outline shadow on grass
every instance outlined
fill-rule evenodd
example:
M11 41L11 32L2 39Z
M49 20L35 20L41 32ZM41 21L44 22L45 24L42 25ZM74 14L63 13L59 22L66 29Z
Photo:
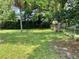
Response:
M15 45L14 44L18 45L17 44L23 45L21 46L25 45L23 46L28 46L28 45L33 47L29 49L32 49L32 52L26 54L25 56L29 55L28 56L27 58L25 57L21 59L58 59L58 57L55 53L55 52L54 48L52 51L50 48L50 42L52 41L59 40L59 37L61 40L64 36L65 37L63 33L63 32L56 33L51 31L46 31L48 30L44 31L40 30L42 31L38 30L34 31L30 30L32 31L29 30L25 31L22 33L17 31L11 32L6 32L2 33L4 32L0 33L0 44L5 44L6 46L7 43Z
M22 33L17 31L18 32L10 32L4 33L0 33L0 40L1 42L0 43L9 43L14 44L12 43L16 44L19 43L24 44L28 44L32 43L37 44L41 44L45 39L45 41L50 40L59 40L56 38L63 38L64 36L62 32L57 33L53 32L49 31L51 32L37 32L27 31Z
M57 54L53 44L52 46L50 45L51 41L47 41L42 44L36 49L31 53L27 59L59 59L59 55ZM52 47L52 48L51 49L51 47ZM38 53L38 51L39 51L39 52Z

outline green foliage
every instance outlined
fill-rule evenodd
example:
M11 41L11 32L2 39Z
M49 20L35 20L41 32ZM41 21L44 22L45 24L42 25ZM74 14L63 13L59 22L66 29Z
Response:
M69 22L71 22L75 24L79 23L79 1L76 1L75 6L71 9L66 11L66 16L68 20L69 18Z
M55 12L54 18L60 22L65 22L71 24L75 24L79 23L79 16L78 18L79 14L79 10L78 12L79 8L79 1L77 0L73 1L75 2L74 7L73 5L72 9L65 10L64 8L60 11Z
M69 20L66 22L72 22L70 21L74 22L75 20L77 20L76 22L75 22L76 24L78 17L79 19L78 14L79 16L79 10L78 12L79 8L79 1L78 0L74 0L74 8L73 6L72 10L65 10L64 8L67 1L68 0L22 0L24 4L24 8L22 9L26 12L23 14L28 15L30 16L34 9L38 9L38 10L32 18L32 20L38 20L38 16L41 15L41 19L40 17L41 21L43 19L47 21L48 20L49 21L50 20L54 20L55 19L61 22L61 21L64 22L65 22L67 18ZM13 0L12 1L10 0L0 0L0 20L6 20L4 21L9 20L14 20L12 21L16 20L16 19L15 15L11 9L12 4ZM40 14L43 13L44 13L44 15Z
M28 0L30 1L27 0L23 0L24 4L24 8L25 14L31 14L33 12L31 11L37 8L39 9L39 13L44 12L45 14L45 18L52 19L53 17L54 12L57 12L60 8L59 4L64 4L65 2L66 1L54 0ZM7 20L12 20L10 19L12 15L13 16L14 16L13 12L11 10L11 4L12 4L11 0L3 0L5 1L0 0L0 7L1 5L0 10L0 19ZM14 19L13 17L12 17L14 21L15 16ZM5 18L4 19L4 17L5 17Z
M11 6L12 2L11 0L0 0L0 20L5 21L10 20L14 17L10 17L12 16Z

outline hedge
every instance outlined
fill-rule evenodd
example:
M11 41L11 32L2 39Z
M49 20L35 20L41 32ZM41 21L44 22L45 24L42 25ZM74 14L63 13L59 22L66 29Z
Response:
M50 28L50 22L43 21L45 22L41 21L42 22L34 21L24 21L22 22L23 26L23 29L27 29L38 28ZM20 21L14 21L16 22L12 21L6 21L2 23L0 23L0 28L3 29L20 29Z

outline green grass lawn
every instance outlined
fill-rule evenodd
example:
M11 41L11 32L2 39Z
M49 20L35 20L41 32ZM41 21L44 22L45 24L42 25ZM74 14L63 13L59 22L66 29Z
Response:
M60 40L57 38L63 39L61 38L65 38L65 34L64 36L63 32L56 33L51 30L47 29L39 30L41 29L32 29L28 30L24 30L21 34L20 30L0 30L0 59L59 59L59 57L56 53L54 49L51 49L50 42L57 40Z

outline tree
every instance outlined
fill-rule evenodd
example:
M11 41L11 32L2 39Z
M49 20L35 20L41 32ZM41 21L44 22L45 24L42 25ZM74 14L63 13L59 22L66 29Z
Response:
M15 15L11 9L12 1L13 0L0 0L0 22L1 26L0 27L2 27L3 23L7 21L11 21L15 20Z
M10 19L10 15L14 14L13 13L11 9L11 7L12 1L10 0L4 0L6 1L0 0L0 21L7 21L12 19L13 17Z
M19 12L20 10L20 23L21 33L23 30L22 19L22 11L24 7L24 4L22 0L14 0L14 6L20 9Z
M54 4L53 2L54 5L52 10L54 11L53 14L54 14L53 17L54 21L57 21L57 24L53 27L57 30L54 31L60 31L61 29L61 24L64 19L65 14L64 13L64 8L67 1L68 0L53 0ZM52 23L54 23L53 21Z

